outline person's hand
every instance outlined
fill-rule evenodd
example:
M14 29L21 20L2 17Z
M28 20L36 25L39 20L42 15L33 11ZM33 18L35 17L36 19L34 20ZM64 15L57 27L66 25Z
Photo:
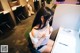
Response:
M49 29L49 34L51 34L51 31Z
M46 38L45 34L42 34L42 38L41 36L39 40L41 39L45 39Z
M50 25L49 30L49 34L51 34L53 30L53 29Z
M45 38L46 37L45 34L42 34L42 38Z

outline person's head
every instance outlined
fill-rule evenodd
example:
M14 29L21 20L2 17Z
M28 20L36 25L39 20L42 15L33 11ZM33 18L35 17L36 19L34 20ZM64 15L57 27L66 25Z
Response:
M46 25L47 20L50 18L51 14L52 13L49 13L46 9L42 8L37 12L37 13L32 25L32 28L38 25L39 25L39 28L37 29L41 29L45 27Z
M44 0L41 4L44 9L45 6L45 2Z

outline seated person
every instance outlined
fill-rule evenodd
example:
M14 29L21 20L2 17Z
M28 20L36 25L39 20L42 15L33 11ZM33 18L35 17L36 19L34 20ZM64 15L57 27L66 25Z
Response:
M29 0L25 0L27 1L27 4L29 16L31 16L31 14L35 14L34 13L31 6L28 1Z
M50 12L47 11L47 9L42 7L41 9L40 7L40 9L37 13L32 25L32 29L30 33L29 32L31 40L33 45L34 45L34 48L42 53L50 53L52 49L54 42L54 41L50 39L50 36L53 30L53 28L49 25L49 21L50 21L52 17Z

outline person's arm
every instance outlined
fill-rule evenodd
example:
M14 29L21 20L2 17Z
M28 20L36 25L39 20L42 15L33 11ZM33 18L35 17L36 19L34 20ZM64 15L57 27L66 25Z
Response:
M47 31L50 33L47 35L51 35L51 34L53 30L52 26L49 25L49 21L47 21L46 23L47 27Z
M46 37L44 37L46 36L42 37L39 39L38 38L38 42L34 45L37 47L40 46L43 41L44 41Z
M53 30L52 26L51 25L49 31L50 29L50 36L52 34Z
M35 34L38 32L33 29L31 33L33 37L35 40L33 40L34 44L35 48L36 47L40 46L43 41L44 41L46 37L45 34L39 34L41 33ZM37 37L33 36L35 35L40 35Z

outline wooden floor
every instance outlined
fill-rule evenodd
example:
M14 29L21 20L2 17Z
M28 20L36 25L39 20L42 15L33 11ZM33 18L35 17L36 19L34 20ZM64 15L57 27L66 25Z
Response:
M13 31L10 32L5 35L2 36L5 36L1 39L0 40L0 45L8 45L9 49L9 53L31 53L28 47L27 46L28 43L25 36L26 31L28 34L31 28L32 23L34 19L35 15L31 15L33 16L27 18L27 19L21 21L21 23L16 26ZM50 37L54 40L54 36L53 35L56 35L55 31L52 36Z
M7 36L1 39L0 40L0 45L4 45L4 44L9 46L9 53L30 53L30 52L27 46L27 41L25 37L25 33L29 31L27 30L30 30L34 17L34 15L32 15L32 16L27 18L27 19L21 21L21 23L16 26L13 31L12 31L7 34L2 36Z

